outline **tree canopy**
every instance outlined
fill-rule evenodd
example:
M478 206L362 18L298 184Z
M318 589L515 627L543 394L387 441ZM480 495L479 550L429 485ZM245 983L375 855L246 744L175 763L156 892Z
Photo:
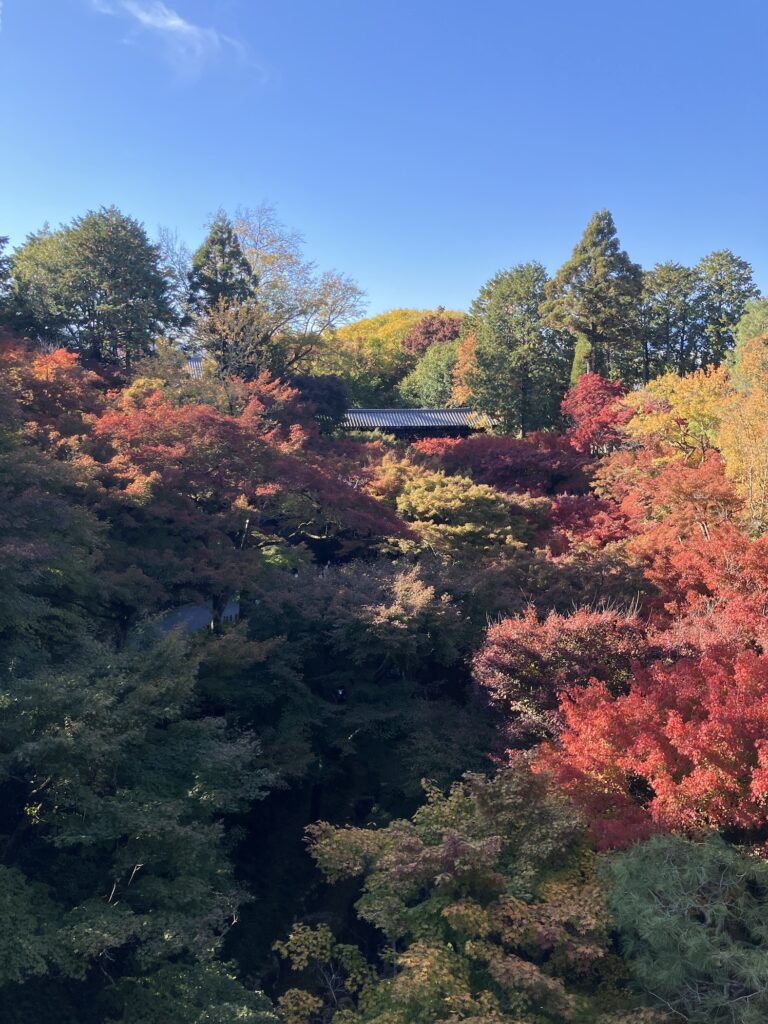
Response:
M519 432L523 434L556 424L559 414L559 402L566 389L572 351L571 345L542 321L540 310L548 277L542 265L532 261L499 273L485 285L471 307L464 329L474 337L474 364L464 378L475 406L498 420L506 432Z
M609 211L603 209L593 215L571 257L546 286L546 301L543 306L543 315L551 328L568 332L579 345L587 367L609 378L632 380L638 375L639 352L637 316L642 284L641 268L621 248L613 219Z
M157 247L151 244L142 225L113 207L87 213L54 232L47 228L32 236L13 254L9 297L10 323L14 330L47 343L65 345L89 359L123 362L126 366L150 349L153 340L173 321Z
M32 236L0 264L0 1020L9 1024L642 1024L756 1024L766 1018L766 856L768 840L768 370L764 309L745 261L720 249L690 268L666 261L643 273L621 249L609 213L597 214L567 265L550 279L539 262L519 263L490 277L467 314L405 308L360 320L360 288L344 274L319 272L304 256L301 240L266 209L218 215L194 255L167 229L153 245L141 225L110 207ZM467 436L402 437L346 429L347 403L471 406L496 422Z

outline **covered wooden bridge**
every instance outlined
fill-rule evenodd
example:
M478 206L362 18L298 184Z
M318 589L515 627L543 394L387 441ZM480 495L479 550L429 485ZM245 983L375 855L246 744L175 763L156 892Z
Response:
M475 432L487 430L493 427L494 421L486 415L467 408L440 409L390 408L350 408L346 413L341 425L343 429L350 431L371 431L378 430L384 433L411 439L434 437L465 437Z

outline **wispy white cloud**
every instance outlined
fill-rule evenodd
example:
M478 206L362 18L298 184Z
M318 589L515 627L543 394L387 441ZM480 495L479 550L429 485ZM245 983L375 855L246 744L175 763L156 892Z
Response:
M181 72L197 74L210 59L227 53L244 63L249 62L247 49L240 41L212 27L201 26L187 19L161 0L91 0L92 9L100 13L126 17L132 21L134 30L153 34L162 42L166 54Z

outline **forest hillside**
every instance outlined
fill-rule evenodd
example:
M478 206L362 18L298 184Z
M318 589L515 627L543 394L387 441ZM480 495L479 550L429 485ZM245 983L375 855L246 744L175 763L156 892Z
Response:
M362 291L348 275L316 268L270 208L218 215L194 253L111 206L31 235L0 262L0 1023L29 1024L760 1024L768 1020L768 314L747 262L725 249L704 254L694 267L668 261L644 270L622 248L610 212L597 211L565 264L552 275L536 259L498 271L466 311L397 309L365 318ZM468 408L487 414L495 426L466 437L359 434L344 427L349 406Z

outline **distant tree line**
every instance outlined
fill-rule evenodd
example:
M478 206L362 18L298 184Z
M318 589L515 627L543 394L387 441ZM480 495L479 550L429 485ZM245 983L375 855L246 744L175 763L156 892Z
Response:
M89 213L54 231L44 226L2 261L4 320L18 333L47 346L65 346L87 359L109 362L130 372L133 363L156 350L157 339L169 338L184 351L204 354L207 373L253 381L264 371L309 387L308 378L323 378L326 383L310 385L316 399L337 410L344 404L469 405L494 417L501 431L524 434L559 424L562 395L586 371L635 387L669 370L680 374L722 363L734 349L741 332L748 338L768 327L768 300L760 298L749 264L728 250L713 251L692 268L668 261L645 271L622 250L610 211L595 213L568 261L550 278L542 264L532 261L498 272L481 289L466 315L457 312L398 310L359 322L364 294L352 279L336 272L319 273L302 253L301 237L282 226L271 207L216 214L202 244L192 255L167 230L154 245L141 224L112 207Z
M262 372L285 375L313 350L322 334L361 314L362 291L349 277L333 272L320 273L303 255L301 237L285 229L270 207L239 211L233 221L221 212L214 218L202 246L192 255L166 230L155 245L139 222L112 207L89 212L56 230L44 226L2 261L4 321L17 333L49 347L65 346L88 360L112 363L127 370L140 358L152 353L158 338L174 338L185 350L205 353L219 374L254 379Z
M711 365L719 365L734 348L738 323L747 311L755 321L755 330L768 325L764 301L755 303L759 295L750 265L727 250L712 252L691 269L675 262L661 263L645 272L621 249L611 214L604 209L593 216L571 257L550 280L540 263L526 263L498 273L482 288L462 326L463 343L469 356L459 373L464 392L478 408L499 418L506 430L525 432L554 425L559 414L559 403L567 387L588 371L634 386L670 370L682 374Z

